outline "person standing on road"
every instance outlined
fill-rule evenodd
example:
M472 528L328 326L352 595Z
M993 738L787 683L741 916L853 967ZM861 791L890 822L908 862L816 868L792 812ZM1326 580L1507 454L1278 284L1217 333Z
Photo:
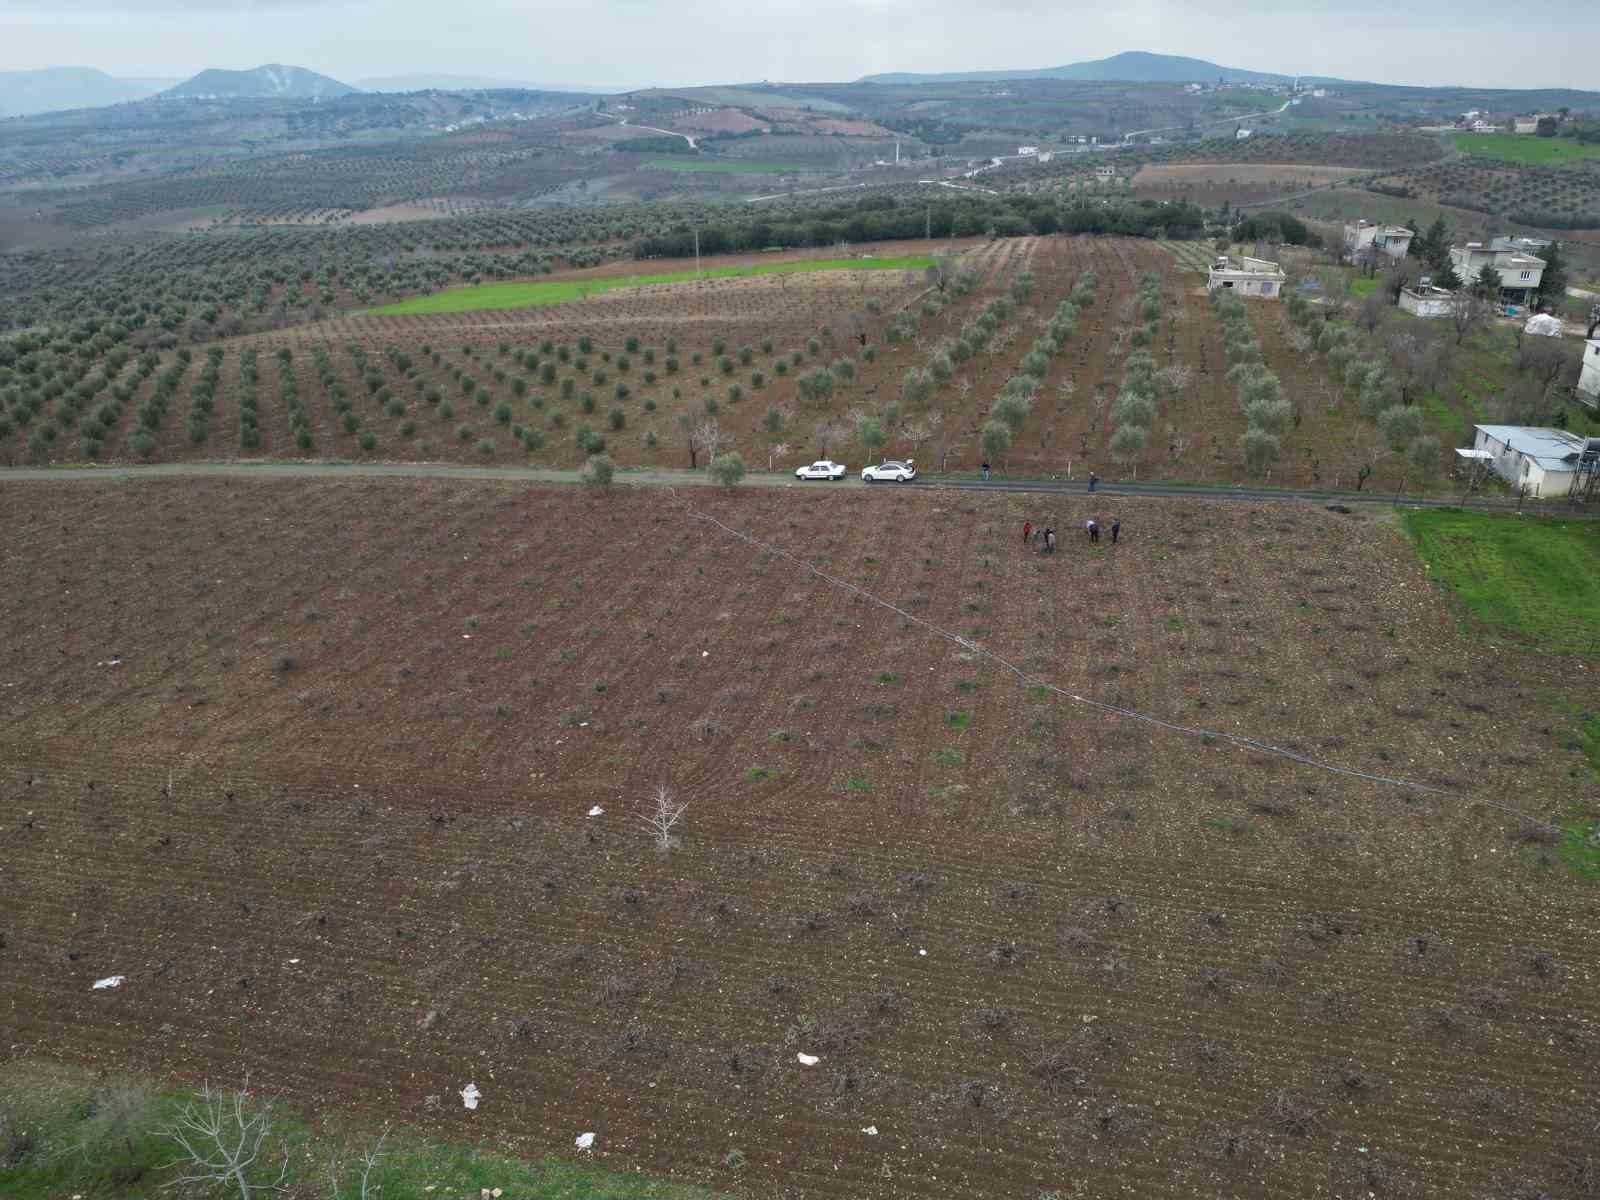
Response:
M1047 529L1045 532L1045 548L1047 553L1054 553L1056 545L1056 537L1054 529Z
M1022 538L1024 547L1028 546L1031 539L1033 527L1031 521L1025 520L1022 531Z
M1120 518L1114 518L1111 527L1111 541L1113 545L1117 544L1120 531Z
M1099 539L1099 531L1097 522L1093 518L1089 518L1086 523L1086 528L1090 543L1098 543Z
M990 478L990 463L985 459L981 464L981 478L986 481Z
M1100 478L1091 470L1088 481L1088 493L1094 493Z

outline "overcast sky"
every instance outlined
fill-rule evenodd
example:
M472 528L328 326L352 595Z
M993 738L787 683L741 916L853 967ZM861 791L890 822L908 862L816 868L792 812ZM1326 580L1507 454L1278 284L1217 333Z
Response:
M1188 55L1234 67L1413 84L1600 88L1600 7L1571 0L1526 4L1479 0L1116 0L608 0L100 0L0 0L0 70L69 65L97 67L118 75L186 77L204 67L249 68L269 61L303 66L346 80L409 72L470 73L538 82L620 87L771 80L844 80L875 72L1047 67L1136 49Z

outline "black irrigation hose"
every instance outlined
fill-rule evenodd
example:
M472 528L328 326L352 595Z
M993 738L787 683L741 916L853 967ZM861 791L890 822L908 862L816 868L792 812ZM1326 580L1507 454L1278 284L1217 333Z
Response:
M958 645L1010 672L1024 685L1040 687L1073 702L1176 733L1224 740L1247 749L1275 756L1341 776L1459 800L1470 799L1444 787L1342 767L1248 736L1173 723L1141 712L1074 693L1027 674L1021 668L970 639L941 628L844 579L831 574L788 551L733 528L679 500L674 488L671 493L692 518L712 525L731 536L798 565L824 581L851 592L918 625L931 634ZM1475 801L1567 838L1570 832L1495 800Z

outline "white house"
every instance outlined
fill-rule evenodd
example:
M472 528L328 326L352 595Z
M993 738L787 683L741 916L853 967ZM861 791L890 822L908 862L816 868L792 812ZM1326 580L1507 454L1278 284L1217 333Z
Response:
M1498 239L1488 246L1478 242L1469 242L1463 247L1453 247L1450 251L1451 265L1464 284L1470 285L1486 265L1493 266L1501 279L1501 299L1511 303L1526 303L1539 286L1545 264L1544 260L1516 251Z
M1420 285L1403 288L1398 299L1398 308L1424 318L1437 318L1450 316L1454 309L1457 298L1449 291L1431 285Z
M1525 487L1529 495L1536 497L1560 497L1568 494L1578 473L1579 460L1587 446L1586 439L1563 429L1491 425L1476 425L1474 448L1492 454L1494 470L1515 487Z
M1240 128L1236 130L1236 140L1248 140L1252 135L1252 130Z
M1579 394L1591 407L1600 406L1600 337L1591 337L1586 340L1581 372L1578 387Z
M1404 258L1415 235L1413 231L1403 226L1373 224L1363 220L1344 226L1346 249L1353 254L1359 254L1369 249L1383 253L1396 260Z
M1281 293L1287 277L1278 263L1246 256L1236 262L1226 256L1219 256L1208 271L1208 291L1227 289L1245 296L1268 298L1277 298Z
M1104 164L1097 167L1095 171L1096 178L1100 180L1114 180L1116 177L1116 169L1114 165L1108 164Z
M1537 133L1538 116L1518 116L1513 119L1513 133L1520 135L1529 135Z
M1470 129L1475 133L1486 134L1500 132L1499 127L1492 122L1483 119L1473 120Z
M1021 157L1028 157L1037 156L1040 152L1038 146L1031 146L1026 145L1018 147L1017 154Z

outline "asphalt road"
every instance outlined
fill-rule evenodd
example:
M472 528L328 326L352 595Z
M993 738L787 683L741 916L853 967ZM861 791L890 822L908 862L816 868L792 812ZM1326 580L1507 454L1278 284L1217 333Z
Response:
M19 481L117 481L224 476L243 479L331 479L404 478L521 483L578 484L578 470L457 464L301 462L190 462L168 464L30 468L0 468L0 484ZM1491 511L1572 512L1564 499L1547 501L1453 496L1423 496L1370 491L1356 492L1201 484L1189 485L1101 480L1095 494L1105 496L1249 502L1293 502L1353 506L1467 507ZM741 486L855 489L870 487L1061 495L1086 494L1084 480L1019 479L923 478L908 484L865 484L854 474L838 482L800 482L790 474L755 472L746 476ZM716 486L705 472L678 470L617 471L616 486ZM1591 515L1585 509L1573 515Z

